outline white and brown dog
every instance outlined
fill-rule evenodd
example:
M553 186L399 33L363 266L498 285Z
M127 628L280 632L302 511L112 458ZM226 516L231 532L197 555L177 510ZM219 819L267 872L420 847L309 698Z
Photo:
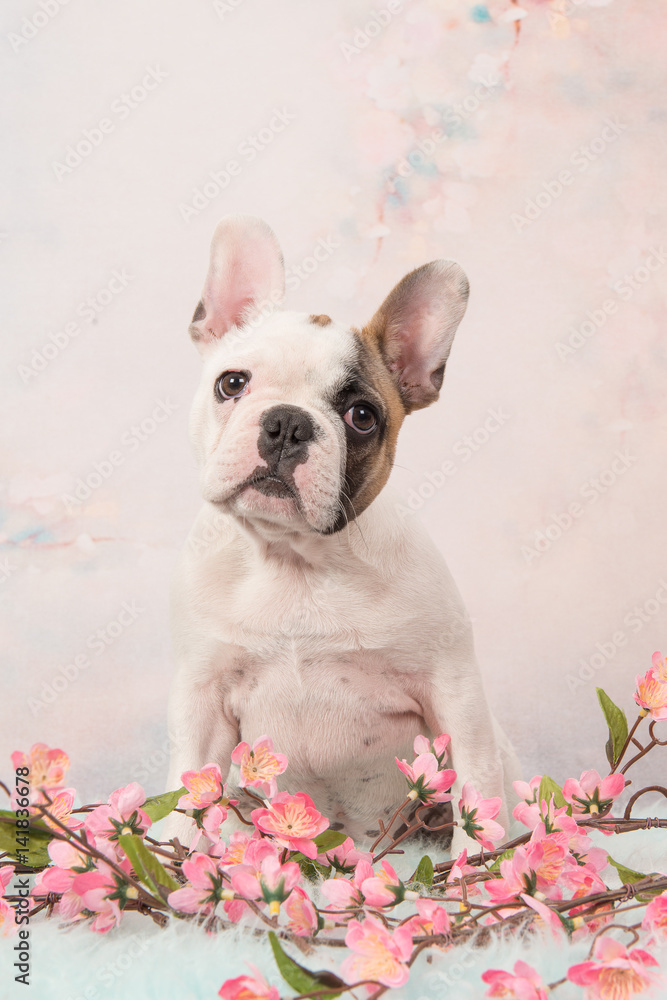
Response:
M333 826L363 840L405 796L405 780L393 758L411 758L414 736L449 733L456 780L454 802L467 779L485 796L508 797L509 781L518 775L512 750L488 709L475 656L471 628L459 594L441 556L415 520L402 518L384 487L392 468L398 432L406 415L437 400L453 338L466 307L469 283L457 262L438 260L412 271L395 287L367 326L358 331L322 316L266 309L283 297L285 272L274 233L261 220L234 215L221 220L213 236L209 273L189 331L204 359L203 377L191 413L191 436L201 470L202 506L177 574L174 598L174 641L178 668L170 698L170 732L174 745L168 787L179 787L181 773L217 760L225 777L234 745L268 734L290 763L281 787L308 793ZM167 833L188 838L177 818ZM453 836L455 851L467 841L460 827ZM506 807L498 818L507 830Z

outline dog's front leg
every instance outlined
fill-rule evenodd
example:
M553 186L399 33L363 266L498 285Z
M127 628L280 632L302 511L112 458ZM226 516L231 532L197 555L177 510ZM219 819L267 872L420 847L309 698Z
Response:
M208 763L218 763L224 783L229 771L231 753L240 739L237 723L225 714L224 693L219 672L204 669L197 671L181 668L173 681L169 704L169 734L171 750L168 783L169 791L182 786L181 776L184 771L201 769ZM192 820L181 814L172 813L165 826L166 840L176 836L186 845L194 838L194 825Z
M478 667L474 662L452 676L448 669L446 680L436 678L430 687L424 707L425 720L433 735L448 734L451 738L451 757L447 764L456 771L457 777L452 789L454 817L460 824L459 803L464 783L469 781L484 798L500 796L503 801L497 820L508 833L508 811L505 799L503 762L496 738L494 721L485 699ZM451 852L453 858L467 847L469 855L479 851L479 844L467 836L461 825L454 828Z

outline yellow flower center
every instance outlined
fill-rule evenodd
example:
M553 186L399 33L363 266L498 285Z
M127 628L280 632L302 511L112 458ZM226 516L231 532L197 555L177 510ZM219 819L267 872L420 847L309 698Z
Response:
M599 995L602 1000L626 1000L634 994L643 992L647 984L645 979L632 969L607 968L602 970L599 980Z

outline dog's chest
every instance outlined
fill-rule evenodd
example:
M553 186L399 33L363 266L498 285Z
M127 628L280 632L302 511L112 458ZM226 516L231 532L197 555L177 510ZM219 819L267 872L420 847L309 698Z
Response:
M365 834L388 803L400 801L405 782L395 765L394 756L409 757L416 734L426 732L421 706L411 690L411 678L393 667L390 656L376 651L333 652L316 649L293 640L267 656L239 652L235 658L226 703L229 712L238 720L240 738L251 744L265 734L273 737L276 748L288 756L289 771L279 780L279 788L305 791L332 821L343 823L350 833L357 822L356 834Z
M400 748L408 753L415 735L424 729L418 686L421 672L428 668L429 652L419 633L419 617L399 585L381 581L368 567L333 566L305 572L278 562L235 573L223 588L210 592L205 608L199 607L220 645L219 679L226 713L237 720L242 739L250 742L265 734L271 735L278 749L288 755L291 775L329 781L353 766L361 775L378 773Z

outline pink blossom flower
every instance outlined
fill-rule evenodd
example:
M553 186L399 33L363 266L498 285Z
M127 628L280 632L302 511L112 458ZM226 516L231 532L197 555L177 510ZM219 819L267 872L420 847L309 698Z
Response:
M452 797L448 792L456 778L456 772L452 770L440 770L437 757L431 752L419 754L410 766L406 760L399 761L396 757L396 764L407 779L409 788L408 798L417 799L424 803L448 802Z
M305 891L300 886L295 886L284 905L284 910L288 918L287 929L298 936L308 937L315 934L319 927L318 915L312 902Z
M0 888L2 891L0 895L4 896L7 887L12 880L15 872L15 867L12 865L4 865L0 867Z
M515 849L511 858L501 861L499 866L500 878L486 881L484 887L492 901L497 904L511 901L517 899L523 892L534 893L536 885L536 877L529 864L527 848L520 846Z
M527 783L520 780L513 782L514 790L522 800L514 807L513 816L520 822L532 830L541 819L541 805L537 800L542 779L542 775L536 775Z
M646 908L642 924L642 928L653 933L654 939L663 942L667 942L667 890L651 901Z
M579 782L575 779L568 779L563 786L563 795L565 799L572 807L573 813L587 813L596 814L607 809L618 796L622 793L625 786L625 780L622 774L611 774L602 779L596 770L590 770L582 773Z
M17 751L12 754L11 758L14 770L27 767L30 772L26 780L31 789L59 789L64 785L65 777L70 765L70 761L68 755L60 749L50 748L44 743L35 743L27 754Z
M463 828L467 835L476 840L486 849L493 850L494 846L493 841L501 840L505 833L504 828L494 820L501 808L502 802L501 797L496 797L485 799L476 791L470 782L466 782L463 787L459 807Z
M363 883L374 878L375 873L370 863L362 858L356 866L353 878L349 880L344 878L331 878L322 883L322 893L335 908L343 909L362 906L364 902L364 896L362 890Z
M419 898L416 903L417 914L405 923L413 936L426 935L445 935L449 933L451 926L450 916L444 908L431 899Z
M519 780L513 782L513 786L516 793L522 800L528 804L536 803L540 785L542 780L542 775L536 775L531 779L529 783Z
M252 811L251 818L256 827L263 832L271 835L276 843L291 850L299 851L312 860L316 858L318 850L313 838L329 827L329 821L318 812L311 798L305 793L291 794L284 792L275 796L267 808L260 808Z
M183 862L182 870L188 881L188 885L173 891L169 894L167 901L172 908L180 912L208 915L213 912L219 901L225 897L221 874L212 858L202 853L195 852L189 859Z
M76 875L86 870L94 870L94 863L91 857L76 849L70 841L52 839L48 845L47 850L53 864L38 874L35 881L35 887L48 892L63 893L69 890L72 882ZM88 839L91 846L100 849L92 837Z
M536 802L531 804L521 801L513 808L513 817L531 830L542 820L542 815L540 805Z
M99 806L88 815L85 821L85 828L96 836L116 841L121 834L136 834L143 835L150 826L152 822L148 816L140 807L146 800L144 789L135 781L126 786L118 789L111 794L106 805Z
M202 810L196 810L194 816L197 826L212 844L220 842L220 828L227 816L227 809L219 804L213 804Z
M64 788L59 791L51 793L51 803L47 806L50 816L43 815L44 822L54 829L59 830L58 825L49 817L51 816L63 823L71 830L76 830L83 826L83 821L73 818L71 814L76 794L75 788Z
M15 909L4 899L0 899L0 936L7 937L16 933L18 929L15 918Z
M219 801L223 796L223 784L220 769L216 763L208 763L200 771L186 771L181 776L182 783L188 789L188 794L181 796L178 803L178 808L199 810Z
M558 831L548 834L544 831L544 825L540 824L534 831L530 842L525 846L527 867L534 873L535 886L538 891L551 895L551 889L557 885L564 869L576 867L576 860L570 855L567 832Z
M637 675L636 680L637 690L633 698L640 707L640 715L646 716L650 714L653 720L660 721L667 719L667 683L663 682L656 674L653 667L644 675Z
M607 865L607 852L601 848L595 848L590 838L583 829L579 827L574 817L567 815L567 808L554 809L554 803L551 799L545 818L535 825L532 838L533 841L545 836L547 828L551 832L562 832L567 834L569 850L576 856L579 862L585 862L589 868L600 871Z
M442 734L434 739L432 744L428 738L422 735L415 737L413 748L416 757L427 753L433 753L437 760L439 767L441 767L447 758L451 740L450 736L446 734Z
M412 953L412 936L406 925L399 926L392 933L377 919L368 915L362 923L355 920L350 923L345 940L347 947L356 954L347 956L341 967L342 976L350 983L360 980L374 980L385 986L396 987L404 985L409 977L409 969L407 963ZM374 987L370 986L366 988L369 993L374 991Z
M347 837L342 844L317 856L317 861L323 865L330 865L338 872L342 874L349 874L353 872L358 861L364 860L370 863L372 860L372 855L368 852L359 851L350 837Z
M585 992L585 1000L605 1000L612 997L616 1000L625 1000L635 994L643 992L659 980L653 969L659 965L647 951L636 949L629 952L624 945L605 934L596 939L593 950L594 959L570 967L566 975L570 981L587 988Z
M287 899L292 890L300 880L301 874L298 864L290 861L282 865L277 855L269 855L261 861L258 873L250 866L243 865L235 867L230 873L232 886L235 892L246 899L255 900L263 899L269 905L269 914L274 915L279 913L281 903Z
M232 753L231 760L240 766L240 787L250 786L259 788L269 797L275 796L277 791L276 776L282 774L288 766L288 761L285 755L273 752L273 741L267 736L262 736L254 742L252 749L247 742L242 742L237 745Z
M361 885L361 891L365 901L370 906L393 906L407 898L412 899L418 898L418 894L407 890L388 861L382 860L382 870L380 874L373 873L371 877L364 879Z
M10 802L11 808L16 809L18 805L18 798L25 798L18 792L27 786L31 813L37 813L36 805L46 803L46 798L42 793L42 789L51 797L62 788L70 764L69 757L61 749L49 748L45 743L35 743L28 754L18 751L12 753L11 758L15 770L28 768L29 775L18 775L18 785L13 789Z
M477 870L474 866L467 864L467 849L464 849L458 856L447 877L447 894L458 897L462 896L462 890L460 884L460 880L470 874L474 874ZM481 896L481 890L478 883L471 882L470 884L466 884L466 892L468 897Z
M128 898L136 898L137 890L129 886L104 862L98 861L92 869L75 875L72 880L70 889L61 898L60 914L67 919L76 919L81 911L88 911L96 914L91 926L92 930L101 933L106 933L121 922L122 910ZM129 862L125 861L122 866L128 873L130 869Z
M257 831L253 831L252 837L242 830L236 830L231 833L228 846L224 841L218 841L215 845L211 847L208 853L218 858L220 867L225 868L243 863L246 851L251 840L268 842Z
M536 898L527 894L521 894L521 898L525 904L536 912L542 925L549 928L557 939L562 939L564 927L556 912Z
M606 886L598 874L586 865L577 865L576 867L566 868L561 877L561 886L573 892L573 898L590 895L606 891ZM573 914L583 911L585 906L569 912Z
M218 993L222 1000L280 1000L279 991L274 987L269 985L259 971L254 965L247 963L253 974L252 976L245 975L225 980Z
M667 683L667 660L660 651L653 652L652 661L652 665L655 678L663 683Z
M547 989L535 969L523 961L517 961L514 966L513 973L492 969L488 970L482 974L482 980L490 986L485 995L489 997L502 997L508 1000L547 1000Z
M9 936L15 933L18 929L15 920L15 909L3 898L0 901L0 936ZM14 866L10 865L0 867L0 886L3 897L9 885L13 878L15 870Z

